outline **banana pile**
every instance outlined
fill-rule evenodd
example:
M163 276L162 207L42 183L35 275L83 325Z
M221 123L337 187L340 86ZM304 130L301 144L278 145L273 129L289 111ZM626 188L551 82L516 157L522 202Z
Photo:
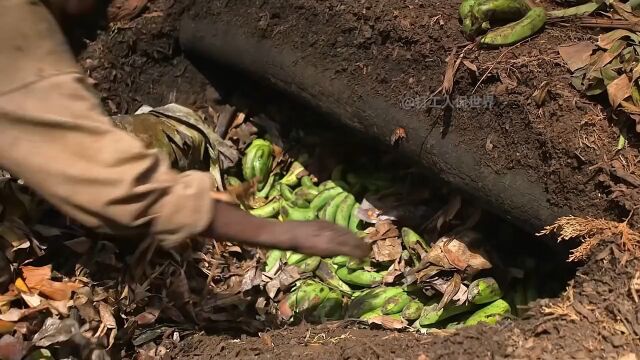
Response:
M478 36L486 32L480 39L481 44L489 46L503 46L515 44L533 35L545 25L547 15L543 7L531 7L523 0L463 0L459 8L459 14L464 35L469 40L473 40ZM496 25L505 25L492 29Z
M495 279L486 276L474 279L467 273L464 281L468 284L453 293L428 291L421 284L402 281L403 273L389 274L394 264L401 261L416 268L428 262L440 241L431 246L415 232L405 226L400 232L402 252L395 261L358 260L343 256L324 258L274 249L266 251L264 273L274 277L289 268L295 268L300 277L278 300L277 314L282 321L301 319L312 322L321 322L348 318L380 323L394 322L399 327L412 326L417 329L454 328L482 323L494 324L500 319L511 314L511 305L503 299L503 293ZM255 216L266 218L277 218L281 221L323 219L348 229L363 238L367 236L367 223L359 211L361 205L355 194L371 191L379 191L390 185L378 179L357 177L353 175L342 176L343 167L334 170L331 179L318 184L316 179L308 173L301 161L294 161L283 176L275 165L271 144L263 139L256 139L248 147L242 162L245 181L255 180L258 186L253 207L245 209ZM241 180L226 176L227 186L240 184ZM458 281L459 286L462 278L456 274Z

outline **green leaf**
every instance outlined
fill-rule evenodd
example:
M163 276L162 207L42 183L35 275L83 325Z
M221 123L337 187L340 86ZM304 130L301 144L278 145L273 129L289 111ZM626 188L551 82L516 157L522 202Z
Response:
M585 91L585 94L589 96L597 95L602 93L606 90L606 86L603 80L602 79L598 79L595 83L591 84Z

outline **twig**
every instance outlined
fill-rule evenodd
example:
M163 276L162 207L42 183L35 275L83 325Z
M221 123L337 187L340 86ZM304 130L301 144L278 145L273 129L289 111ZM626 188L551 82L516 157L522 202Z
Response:
M503 57L506 54L513 49L523 43L521 42L519 43L514 45L505 50L492 64L490 67L481 78L474 88L472 92L473 95L477 89L486 77L495 66Z

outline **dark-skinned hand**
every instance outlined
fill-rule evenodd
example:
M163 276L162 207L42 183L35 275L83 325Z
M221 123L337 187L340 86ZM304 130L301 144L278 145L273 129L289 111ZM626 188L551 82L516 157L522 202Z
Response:
M369 255L371 247L362 240L346 229L325 221L292 221L282 222L275 220L257 218L232 205L224 203L217 203L215 216L208 234L216 238L249 245L290 250L306 254L327 257L339 255L346 255L358 258L363 258Z

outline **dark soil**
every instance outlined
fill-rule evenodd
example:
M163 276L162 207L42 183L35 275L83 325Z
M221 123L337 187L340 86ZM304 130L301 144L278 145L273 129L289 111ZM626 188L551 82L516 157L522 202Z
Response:
M81 59L110 113L130 113L143 103L154 106L175 102L201 109L216 105L221 97L208 82L182 55L177 42L177 21L184 15L245 28L308 54L307 61L323 69L329 69L352 86L401 104L403 99L428 96L441 85L448 55L457 44L459 50L465 45L456 18L458 2L419 0L342 2L337 0L253 1L156 0L144 16L126 24L114 25L90 44ZM480 79L484 78L474 95L493 95L497 103L490 109L454 109L450 117L436 108L424 113L425 128L457 133L465 141L458 145L480 154L486 166L499 173L518 169L542 184L555 203L577 215L624 219L635 204L636 188L609 172L611 159L624 159L625 171L634 176L635 148L615 153L617 134L601 107L578 94L570 87L568 73L558 57L557 45L591 37L587 32L554 24L536 38L510 49L468 52L466 58L472 66L461 65L454 82L453 96L470 95ZM602 244L595 257L579 271L571 289L561 298L534 305L529 318L491 328L479 327L463 330L451 335L420 335L360 329L345 324L275 330L261 337L197 336L186 340L172 353L175 358L248 358L252 357L291 358L420 358L424 359L447 358L616 358L625 353L638 351L640 332L640 309L631 296L630 285L640 265L634 258L621 265L617 246ZM550 81L550 95L539 109L530 96L545 81ZM408 133L409 141L419 141L425 135Z

